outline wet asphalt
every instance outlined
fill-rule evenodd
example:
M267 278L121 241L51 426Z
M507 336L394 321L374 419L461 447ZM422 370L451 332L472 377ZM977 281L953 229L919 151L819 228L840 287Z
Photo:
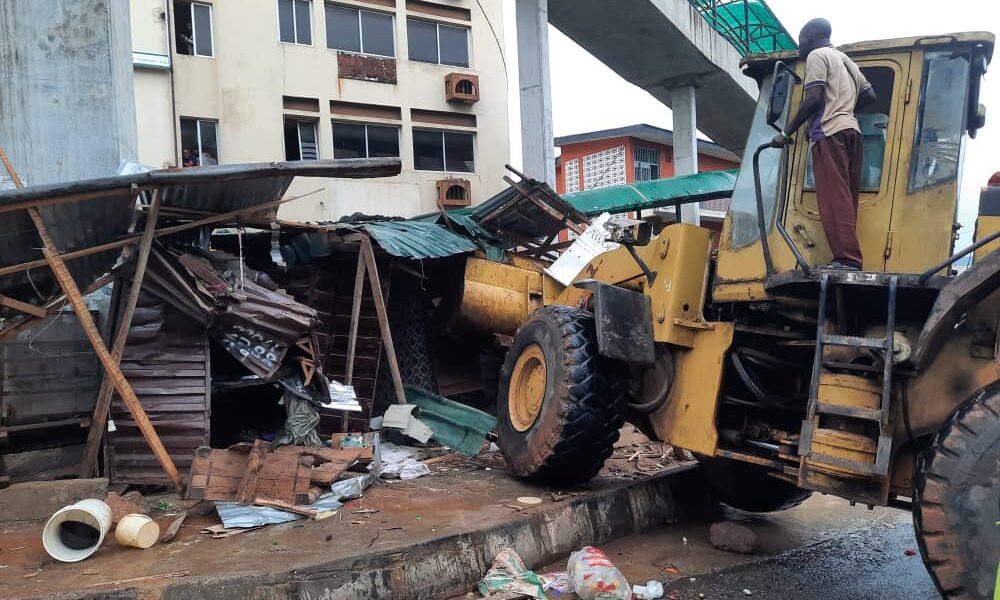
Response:
M726 599L809 600L941 600L918 554L909 556L907 552L917 548L911 527L857 529L842 536L837 536L760 561L736 566L708 575L694 576L694 582L685 577L666 587L667 598L722 600Z

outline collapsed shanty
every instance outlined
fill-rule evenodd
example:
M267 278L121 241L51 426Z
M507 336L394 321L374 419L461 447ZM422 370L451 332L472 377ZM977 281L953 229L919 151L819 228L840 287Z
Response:
M506 318L513 325L530 307L490 305L464 258L474 253L496 263L554 258L562 229L581 231L588 218L537 181L509 179L511 188L474 210L435 214L411 220L356 215L337 223L309 224L279 221L273 216L294 176L369 177L391 175L399 166L393 159L227 166L155 172L0 192L0 226L9 230L2 252L3 378L5 482L103 474L112 484L185 485L198 447L226 448L243 443L322 447L332 432L362 433L393 404L424 401L425 419L433 423L435 412L425 396L438 394L489 410L503 348L479 330L476 322ZM448 430L443 419L434 427L455 446L476 453L484 440ZM89 318L120 365L121 379L114 372L115 358L99 360L86 333ZM77 291L86 295L82 331L71 311ZM50 238L49 264L40 249L42 228ZM122 384L133 390L139 405L123 399ZM37 230L29 214L37 209L41 221ZM56 261L65 262L72 279L61 273Z

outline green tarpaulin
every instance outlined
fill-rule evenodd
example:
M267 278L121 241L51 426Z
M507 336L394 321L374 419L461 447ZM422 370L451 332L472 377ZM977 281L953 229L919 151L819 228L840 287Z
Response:
M613 214L669 206L681 200L692 199L703 201L730 197L735 185L737 170L729 171L713 171L624 185L612 186L566 195L565 199L583 213L589 216L596 216L606 211Z

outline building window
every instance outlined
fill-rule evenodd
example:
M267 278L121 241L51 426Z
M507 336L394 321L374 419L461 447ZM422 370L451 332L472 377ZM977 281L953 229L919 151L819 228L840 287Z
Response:
M278 12L280 41L287 43L307 45L312 45L311 30L311 0L278 0Z
M207 57L213 57L212 18L212 9L211 5L192 2L175 1L174 6L174 20L176 40L176 49L179 54Z
M218 164L218 160L217 121L182 117L180 121L182 157L182 166L205 166Z
M650 181L660 178L660 153L659 149L640 147L633 148L634 176L634 181Z
M469 133L414 129L413 134L414 160L414 169L424 171L475 172L474 145L474 135Z
M327 44L330 49L390 57L395 56L394 33L394 16L387 14L334 5L326 5L326 20Z
M574 159L565 163L564 164L565 186L565 193L575 193L580 191L579 159Z
M467 28L448 25L411 18L407 20L409 58L416 61L463 67L469 67L469 32Z
M358 158L399 157L399 126L341 122L334 121L333 126L334 154L335 159Z
M615 185L626 184L625 167L625 146L618 147L587 155L583 158L584 190L588 190Z
M285 155L287 160L291 161L300 160L314 160L319 159L317 141L316 121L300 119L286 117L284 124Z

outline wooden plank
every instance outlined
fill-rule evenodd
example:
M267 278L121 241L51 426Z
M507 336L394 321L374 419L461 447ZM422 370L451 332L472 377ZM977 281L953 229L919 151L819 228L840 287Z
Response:
M361 238L361 252L364 257L369 281L373 294L376 312L385 350L385 354L388 359L397 401L400 404L406 404L405 393L402 382L388 319L386 307L370 237L364 234Z
M256 496L256 488L265 457L265 448L261 440L256 440L252 448L249 453L247 469L237 491L236 498L236 502L243 504L250 504Z
M46 308L18 300L0 294L0 306L4 306L39 318L43 318L47 316L48 312Z
M150 207L137 255L136 267L128 297L120 318L111 351L113 359L119 368L141 290L161 203L159 190L155 190L151 199ZM106 370L104 374L91 421L91 425L78 475L81 478L89 478L96 474L97 460L101 440L105 430L110 407L113 388L110 372Z
M219 450L203 447L197 450L191 466L191 475L187 498L220 501L235 501L241 484L244 479L250 458L250 453ZM308 502L312 461L294 454L270 453L264 455L263 462L255 489L257 495L295 504Z
M362 248L359 252L357 264L353 294L347 356L345 384L349 386L353 384L353 377L354 365L357 342L358 327L360 319L360 313L364 288L363 289L366 267ZM349 421L349 416L346 410L341 417L341 428L347 432Z
M273 508L312 518L315 520L322 520L332 516L337 512L327 510L321 511L280 501L263 497L257 497L253 503L255 505Z

